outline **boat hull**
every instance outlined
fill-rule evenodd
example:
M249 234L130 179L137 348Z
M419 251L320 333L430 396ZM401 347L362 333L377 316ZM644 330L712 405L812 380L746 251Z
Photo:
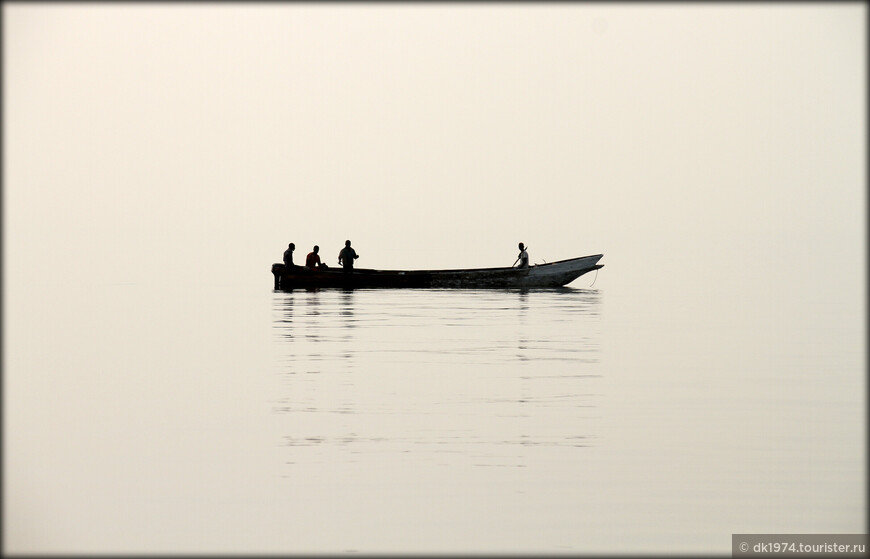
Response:
M562 287L586 273L604 267L596 262L604 256L600 254L533 266L526 268L498 268L439 270L415 270L411 271L389 270L355 269L351 272L346 272L341 269L311 270L301 267L287 268L282 264L273 264L274 288L278 290L325 288L468 288L472 289L547 288Z

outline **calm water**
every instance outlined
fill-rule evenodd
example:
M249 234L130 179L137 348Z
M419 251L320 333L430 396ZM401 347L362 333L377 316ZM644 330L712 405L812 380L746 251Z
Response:
M585 276L565 290L515 291L388 290L272 292L265 272L260 285L92 284L56 289L12 283L7 294L5 395L4 544L6 551L58 552L501 553L700 552L730 554L730 533L772 532L863 533L866 519L863 344L860 306L823 288L799 294L738 280L700 288L666 278L608 283L606 266L598 279Z

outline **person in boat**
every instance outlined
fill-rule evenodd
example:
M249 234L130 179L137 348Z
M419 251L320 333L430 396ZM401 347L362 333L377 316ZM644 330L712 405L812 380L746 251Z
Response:
M350 272L353 270L354 260L358 258L359 256L351 246L351 240L345 240L345 247L340 252L338 258L338 262L343 268L344 272Z
M319 255L319 246L315 245L313 248L312 252L309 253L306 258L306 267L311 270L322 269L328 268L327 266L321 262Z
M283 261L286 269L292 269L299 268L293 262L293 253L295 249L295 244L291 242L288 246L283 255Z
M520 264L516 267L523 268L529 268L529 258L528 253L523 243L521 241L518 245L520 252L517 260Z

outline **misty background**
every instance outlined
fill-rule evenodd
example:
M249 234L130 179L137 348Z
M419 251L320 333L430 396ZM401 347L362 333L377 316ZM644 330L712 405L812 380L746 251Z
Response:
M5 3L4 8L5 266L10 299L18 282L38 282L61 268L67 281L203 281L271 284L268 269L292 240L302 255L317 243L330 264L348 238L361 254L360 266L388 269L511 265L519 240L530 246L533 263L604 252L614 275L658 282L673 264L687 265L678 281L705 281L723 273L767 277L788 269L789 283L804 281L827 267L854 268L851 289L862 271L865 198L865 7L857 4L733 5L506 5L108 4L57 5Z

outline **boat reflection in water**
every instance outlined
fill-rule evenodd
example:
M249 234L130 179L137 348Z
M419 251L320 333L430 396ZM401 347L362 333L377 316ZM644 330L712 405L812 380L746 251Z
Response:
M325 468L348 472L388 470L415 480L420 471L445 469L456 479L457 491L476 482L480 468L523 468L541 462L565 466L583 458L589 447L597 446L602 376L600 365L601 293L597 290L559 288L522 290L382 289L276 291L273 296L273 325L281 362L280 385L272 409L281 420L283 445L287 447L288 477L316 475ZM385 480L379 491L398 491Z

